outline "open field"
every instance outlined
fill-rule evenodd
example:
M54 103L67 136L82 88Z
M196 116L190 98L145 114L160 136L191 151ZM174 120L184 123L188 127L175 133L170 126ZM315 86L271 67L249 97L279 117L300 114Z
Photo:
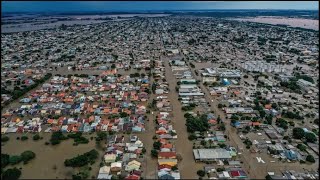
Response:
M260 16L262 17L248 18L235 18L232 20L246 21L253 22L270 24L275 25L279 25L279 24L283 25L287 25L293 27L298 27L308 29L319 30L319 21L317 20L308 19L294 18L273 17L268 17Z

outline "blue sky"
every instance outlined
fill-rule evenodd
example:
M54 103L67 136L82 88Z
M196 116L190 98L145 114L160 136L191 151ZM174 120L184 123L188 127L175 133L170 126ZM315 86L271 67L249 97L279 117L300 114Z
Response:
M227 1L168 1L110 1L106 2L102 1L55 1L28 1L24 2L20 1L7 1L5 2L1 1L2 8L2 12L48 12L52 11L56 12L89 11L117 11L140 10L186 10L217 9L293 9L314 10L318 10L319 5L319 1L235 1L233 2Z

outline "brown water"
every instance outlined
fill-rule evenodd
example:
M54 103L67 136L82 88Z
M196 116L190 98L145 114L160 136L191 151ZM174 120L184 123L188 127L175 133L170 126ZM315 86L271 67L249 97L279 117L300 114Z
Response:
M64 164L65 159L71 158L89 151L95 148L100 154L100 156L92 166L91 164L92 169L90 173L89 179L93 176L97 176L99 169L99 165L101 161L102 153L103 153L101 149L97 149L96 146L95 140L90 140L90 136L95 136L95 134L89 135L83 135L89 139L89 144L81 144L77 146L72 146L74 140L70 139L63 141L58 145L53 146L51 145L45 145L45 142L50 140L51 133L42 133L41 136L45 138L41 140L36 141L32 140L32 134L28 133L27 136L30 138L26 141L16 140L16 137L21 137L23 134L9 134L10 140L4 144L1 148L2 152L11 155L18 155L24 151L29 150L33 151L36 155L36 158L32 160L27 164L20 163L14 166L18 168L22 167L22 174L20 179L62 179L66 178L71 179L73 173L77 171L70 167L65 167ZM53 167L56 166L56 169Z
M172 72L167 59L163 58L164 63L166 72L166 78L169 85L170 90L168 96L170 100L173 107L173 117L172 122L173 126L177 133L178 138L175 142L177 154L181 154L182 160L178 165L181 174L181 178L196 179L198 178L196 172L201 169L203 169L203 163L196 163L194 159L193 152L193 143L188 140L188 134L187 129L185 125L186 121L184 117L184 114L181 109L181 104L178 100L178 95L175 90L176 85L178 80L174 77L173 72Z

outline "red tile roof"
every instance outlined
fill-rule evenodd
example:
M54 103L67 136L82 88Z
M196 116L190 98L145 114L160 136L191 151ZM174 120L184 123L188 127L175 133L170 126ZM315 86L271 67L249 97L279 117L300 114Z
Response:
M158 158L175 158L176 156L176 152L159 152L158 154Z

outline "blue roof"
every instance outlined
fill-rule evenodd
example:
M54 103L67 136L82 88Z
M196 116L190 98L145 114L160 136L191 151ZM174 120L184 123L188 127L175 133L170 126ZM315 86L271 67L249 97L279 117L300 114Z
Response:
M211 119L215 117L214 116L212 113L210 113L207 115L207 119Z
M239 126L240 126L240 122L238 121L236 121L236 122L232 124L232 125L236 127Z
M164 179L169 180L170 179L174 180L175 178L168 174L166 174L162 176L158 179Z
M286 150L284 153L286 157L290 160L298 159L297 158L297 153L291 150Z

